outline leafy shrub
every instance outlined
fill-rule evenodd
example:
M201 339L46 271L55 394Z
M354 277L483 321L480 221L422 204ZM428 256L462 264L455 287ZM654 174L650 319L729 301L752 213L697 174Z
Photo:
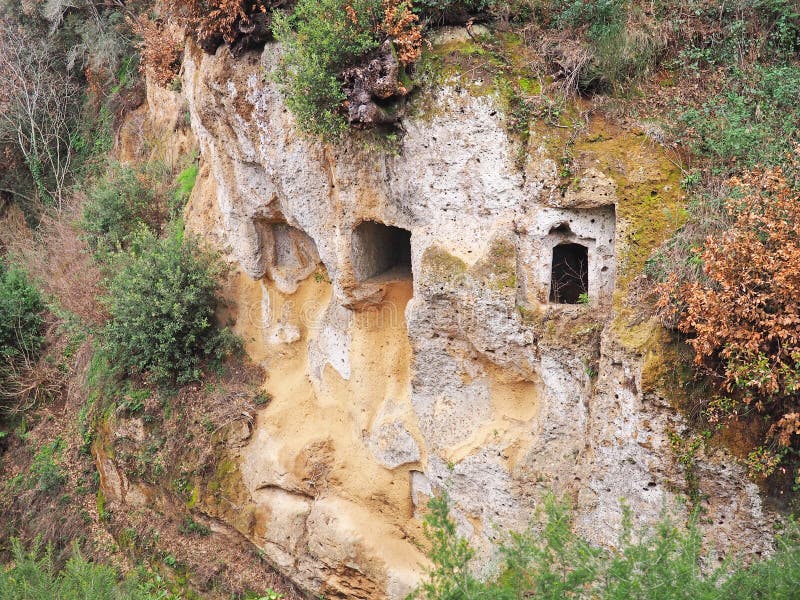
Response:
M767 34L767 42L774 54L790 57L800 51L800 7L792 0L758 0L754 3L770 24L766 27Z
M197 535L203 537L211 536L211 529L208 527L196 521L190 516L186 516L178 528L179 531L187 535Z
M206 359L220 359L233 348L232 336L227 330L219 331L214 324L214 315L217 304L218 279L223 269L216 256L204 250L192 238L184 238L182 228L175 227L165 239L158 239L149 231L141 231L132 242L131 255L110 283L108 305L111 317L104 334L109 353L120 367L129 372L145 373L160 383L176 380L179 384L199 378L201 360Z
M770 165L781 164L800 139L800 108L796 101L800 94L800 67L789 64L769 66L757 66L749 74L733 70L728 77L728 88L720 96L708 101L698 108L687 110L681 118L681 126L685 129L684 136L698 154L709 157L722 165L746 165L752 167L758 164Z
M342 106L345 100L340 74L346 68L357 62L361 57L378 48L379 40L375 32L380 19L380 0L357 0L347 5L337 0L299 0L293 13L275 16L275 36L284 46L284 54L278 80L288 106L295 116L301 129L316 136L339 137L346 129L347 125L342 113Z
M0 378L2 378L3 363L22 355L36 356L42 344L44 321L42 314L44 310L44 303L37 289L30 284L25 274L18 269L5 267L0 260Z
M337 0L299 0L292 14L276 15L274 22L275 37L283 44L284 52L277 79L289 107L303 132L328 138L338 138L347 128L342 72L346 69L356 65L387 40L392 40L393 48L401 65L411 64L420 57L422 38L416 15L412 13L410 0L354 0L345 4Z
M29 470L28 483L28 488L52 494L58 491L63 485L66 479L59 462L65 446L63 440L59 437L51 443L43 445L34 457Z
M665 316L676 319L678 328L689 336L688 341L694 351L696 365L720 382L723 397L711 398L703 408L711 423L723 423L750 415L768 425L764 447L754 449L750 459L751 469L770 475L787 455L796 455L800 445L800 316L797 293L800 288L800 215L797 210L800 194L779 168L769 170L750 172L731 182L740 192L728 198L724 205L732 224L725 230L708 236L696 255L703 272L698 279L679 285L674 276L662 284L659 305Z
M87 241L92 250L101 253L119 250L127 247L134 232L140 229L150 220L154 210L155 196L150 185L145 182L140 174L130 167L117 164L110 166L105 175L95 182L88 192L88 199L84 206L82 218L82 227L86 234Z
M682 62L696 67L703 64L712 65L736 65L741 68L758 60L791 59L800 45L800 10L795 0L739 0L728 3L703 3L692 10L694 22L675 22L676 28L688 36L681 40L683 48L680 53ZM665 7L664 18L674 18L677 6Z
M660 600L681 599L712 600L762 597L788 599L794 596L800 572L800 545L795 527L778 540L778 549L774 555L745 568L724 562L721 567L701 569L701 564L710 564L704 552L701 535L693 523L683 529L665 516L653 529L634 533L630 511L625 509L622 534L615 550L596 548L573 532L571 516L567 506L548 497L544 504L544 522L523 533L511 533L508 542L500 546L499 553L502 561L498 575L483 581L473 575L470 562L474 554L466 541L457 535L454 521L450 518L446 497L431 499L426 519L426 535L431 543L429 557L433 564L426 579L411 597L426 600L516 600L522 598L561 598L627 600L631 598Z

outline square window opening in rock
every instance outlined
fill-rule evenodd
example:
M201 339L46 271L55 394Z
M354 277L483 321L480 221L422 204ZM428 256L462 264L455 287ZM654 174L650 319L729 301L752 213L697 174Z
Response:
M553 247L550 293L549 302L559 304L578 304L588 297L589 286L588 281L589 266L588 261L588 248L582 244L572 243L563 243Z
M374 278L405 279L411 278L412 274L411 263L411 232L404 229L372 221L364 221L353 231L352 240L351 258L355 277L357 281L366 281Z

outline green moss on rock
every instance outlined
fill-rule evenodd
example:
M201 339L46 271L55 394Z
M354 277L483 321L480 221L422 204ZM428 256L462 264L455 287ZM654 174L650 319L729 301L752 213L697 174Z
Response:
M471 274L478 280L495 290L502 291L509 288L516 289L517 282L516 271L516 248L513 242L506 238L495 238L492 242L486 256L473 267Z
M422 259L422 272L426 277L433 281L451 282L460 278L466 273L468 268L465 262L461 259L451 254L439 246L434 245L429 247L424 251Z

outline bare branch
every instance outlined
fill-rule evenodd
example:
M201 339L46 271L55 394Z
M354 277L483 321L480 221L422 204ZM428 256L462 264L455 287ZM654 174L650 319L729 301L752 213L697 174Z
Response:
M38 39L6 20L0 20L0 143L10 143L17 146L36 185L39 196L51 200L59 211L63 205L65 188L71 174L76 126L74 117L78 99L78 88L58 63L58 58L45 39Z

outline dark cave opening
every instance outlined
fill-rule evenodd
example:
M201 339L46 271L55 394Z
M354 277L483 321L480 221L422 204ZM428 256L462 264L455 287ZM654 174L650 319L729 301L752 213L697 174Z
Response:
M553 248L550 294L549 302L560 304L576 304L582 302L588 293L588 247L575 243L562 243Z
M357 281L364 281L390 272L398 278L410 278L412 273L411 262L411 232L395 226L389 226L373 221L363 221L352 233L352 263L355 277Z

